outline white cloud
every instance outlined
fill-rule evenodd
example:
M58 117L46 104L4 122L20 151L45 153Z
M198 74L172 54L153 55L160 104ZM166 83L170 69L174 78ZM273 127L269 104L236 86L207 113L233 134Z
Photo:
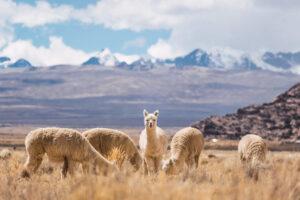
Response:
M12 41L14 36L13 31L10 27L3 26L1 27L0 25L0 49L6 45L7 45L8 42Z
M117 53L111 53L108 48L100 52L92 52L88 53L78 49L75 49L67 45L63 42L62 38L54 36L49 37L49 47L39 46L37 47L33 45L31 41L27 40L19 40L9 43L1 52L0 50L0 55L8 56L14 61L21 58L27 59L29 61L35 66L48 66L62 64L80 65L91 57L93 56L102 55L102 60L105 57L111 57L110 55L114 56L120 61L124 61L129 64L141 58L137 55L128 55Z
M291 70L292 73L299 74L300 76L300 66L294 66Z
M300 49L300 39L299 35L300 29L298 25L300 20L300 4L298 0L291 0L287 1L277 0L187 0L110 0L101 0L94 4L90 4L85 8L79 9L66 5L60 5L54 6L46 1L39 1L34 5L23 3L17 3L11 0L0 0L0 47L12 40L13 34L3 30L12 27L13 24L19 24L29 27L39 26L51 23L61 23L71 20L75 20L86 23L104 26L111 29L127 29L137 31L152 29L164 29L172 31L169 39L160 39L147 50L149 54L156 57L173 57L179 54L185 53L195 48L210 49L216 47L231 48L246 51L256 51L262 49L267 49L277 51L295 51ZM140 40L136 45L143 45Z
M42 25L49 23L57 23L65 21L71 19L73 8L74 7L63 5L55 7L51 6L47 1L38 1L35 6L33 6L26 4L14 4L14 13L11 18L12 23L19 23L29 27L32 27Z
M37 26L44 25L48 23L59 23L71 19L72 13L74 9L72 6L62 5L58 6L54 6L50 5L47 1L37 1L35 5L33 5L22 3L16 3L11 0L0 0L0 26L6 24L21 24L28 27L32 27Z
M82 63L88 59L92 54L86 53L80 50L74 49L66 45L61 38L52 36L49 40L50 40L50 44L48 48L41 46L37 47L33 45L31 41L20 40L10 43L2 50L1 55L8 56L14 60L21 58L24 58L28 60L36 66L54 65L61 64L72 64L77 65Z
M157 43L151 46L150 47L148 50L148 54L156 58L162 58L160 59L168 58L172 58L181 55L185 52L177 48L175 48L167 42L165 40L159 39Z
M145 46L147 41L146 40L145 38L141 37L125 42L123 45L123 49L136 48L140 48Z
M139 59L141 57L138 55L126 55L118 53L114 53L114 55L119 61L123 61L127 63L128 64L130 64Z

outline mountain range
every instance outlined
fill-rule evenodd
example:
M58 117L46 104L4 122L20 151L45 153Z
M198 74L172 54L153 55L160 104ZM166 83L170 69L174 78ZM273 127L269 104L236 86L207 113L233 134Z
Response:
M212 69L231 70L254 70L261 69L282 72L288 72L300 74L300 52L291 53L293 52L266 52L254 54L247 54L237 51L225 49L217 49L209 51L205 51L201 49L196 49L186 55L180 56L173 59L160 59L140 57L140 58L131 63L118 60L115 54L111 53L109 49L104 49L82 63L81 66L101 66L121 68L129 70L142 71L150 70L156 68L162 67L169 68L182 69L194 67L199 67ZM32 67L31 62L21 58L13 62L10 58L4 56L0 58L0 68L13 68Z

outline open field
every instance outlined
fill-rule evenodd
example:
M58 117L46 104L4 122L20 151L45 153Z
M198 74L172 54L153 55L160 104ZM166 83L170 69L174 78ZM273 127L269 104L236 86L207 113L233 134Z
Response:
M135 173L130 171L130 168L125 166L122 171L106 176L94 175L84 176L79 168L75 177L68 177L64 180L60 180L60 166L53 165L45 159L37 174L32 176L31 179L20 179L19 174L26 157L24 151L14 151L11 158L4 160L0 160L0 179L1 183L0 192L0 199L110 199L199 199L262 199L283 200L300 199L300 153L290 152L269 152L267 158L270 168L261 172L257 182L245 177L244 172L239 162L236 151L227 151L205 150L201 156L199 169L188 172L186 171L177 176L168 177L162 172L157 176L144 176L139 172Z

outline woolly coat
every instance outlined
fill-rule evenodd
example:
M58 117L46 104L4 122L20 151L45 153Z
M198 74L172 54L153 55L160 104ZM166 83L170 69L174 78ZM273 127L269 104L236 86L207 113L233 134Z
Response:
M114 149L112 148L116 148L120 150L126 154L126 159L128 159L133 166L137 169L139 169L142 163L142 158L135 144L130 137L126 134L120 131L112 129L104 128L96 128L85 131L81 134L86 137L95 149L103 155L103 156L108 157L109 153Z

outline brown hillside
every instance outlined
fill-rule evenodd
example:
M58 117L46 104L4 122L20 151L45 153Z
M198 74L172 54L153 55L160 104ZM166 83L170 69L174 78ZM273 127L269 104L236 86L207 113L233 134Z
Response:
M250 133L256 134L271 140L284 140L295 141L300 140L300 82L291 88L286 92L278 96L273 102L260 105L253 105L239 109L233 114L228 114L224 116L212 116L194 124L192 126L197 128L204 132L205 135L209 137L216 137L230 139L234 139L239 138L243 135Z

